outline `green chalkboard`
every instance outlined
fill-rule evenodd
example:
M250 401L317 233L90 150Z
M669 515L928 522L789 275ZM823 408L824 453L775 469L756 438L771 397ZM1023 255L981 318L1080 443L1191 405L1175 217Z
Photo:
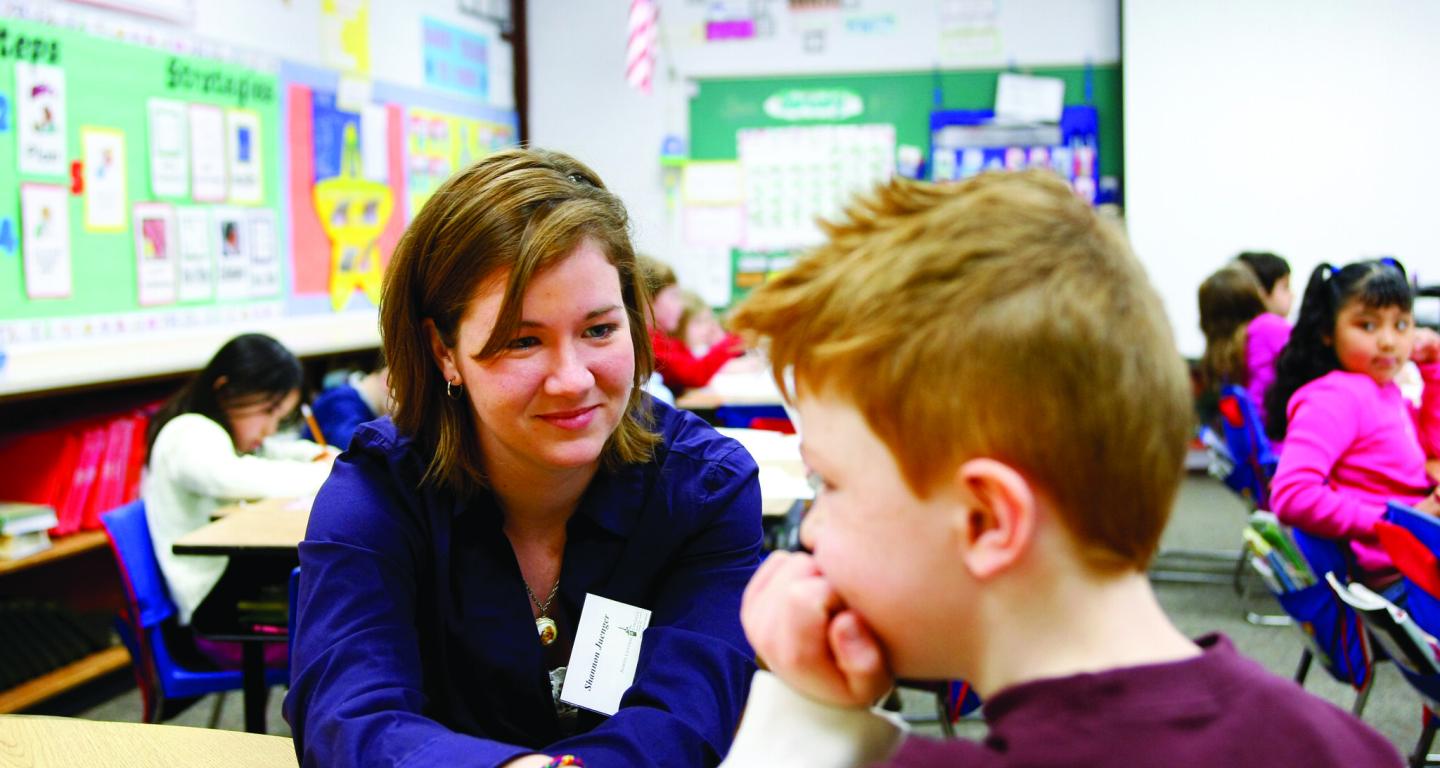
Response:
M83 196L69 196L72 290L70 298L31 300L26 296L21 248L8 252L0 248L0 320L35 319L138 311L135 245L130 220L135 202L157 201L187 206L189 199L157 198L151 194L147 125L147 99L156 98L250 110L260 115L262 207L275 209L277 228L284 227L279 211L280 169L280 91L275 76L219 61L178 55L159 49L93 36L87 32L0 18L0 91L7 109L0 135L0 227L9 219L19 240L20 184L30 182L70 186L68 176L35 176L19 174L15 62L22 61L56 65L65 71L66 164L81 157L81 128L106 128L123 132L125 144L127 220L123 231L99 232L85 230ZM199 305L218 303L213 299Z
M694 160L732 160L737 158L737 133L740 129L800 125L889 123L895 126L897 144L914 145L929 153L929 114L936 109L988 109L994 106L997 78L1002 70L968 70L939 73L908 73L700 80L696 96L690 100L690 153ZM1093 67L1093 103L1100 117L1100 174L1122 178L1120 66L1116 65ZM791 89L840 90L858 94L862 105L860 113L840 119L789 121L770 117L762 107L766 99ZM1026 68L1026 74L1064 79L1067 105L1085 104L1086 67ZM938 105L935 99L937 82L942 98Z

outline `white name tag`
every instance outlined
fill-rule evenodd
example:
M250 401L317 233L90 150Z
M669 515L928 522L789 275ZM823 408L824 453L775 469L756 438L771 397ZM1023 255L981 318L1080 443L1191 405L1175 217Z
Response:
M621 697L632 683L636 672L643 633L651 618L651 611L592 594L587 594L577 628L573 647L560 697L562 702L606 715L613 715L618 710Z

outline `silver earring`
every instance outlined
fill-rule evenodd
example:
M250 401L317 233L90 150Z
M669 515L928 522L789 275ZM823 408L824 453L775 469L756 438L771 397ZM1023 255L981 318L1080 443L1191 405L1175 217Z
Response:
M463 385L457 388L451 381L447 380L446 383L446 394L450 399L459 400L463 391Z

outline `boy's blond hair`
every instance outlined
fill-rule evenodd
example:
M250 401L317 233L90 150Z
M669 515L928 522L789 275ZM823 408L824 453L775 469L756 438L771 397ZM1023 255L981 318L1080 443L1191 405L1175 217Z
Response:
M1187 376L1158 299L1116 225L1101 219L1052 173L987 173L959 184L935 185L898 179L851 206L846 221L824 225L829 241L751 294L732 317L732 325L753 339L764 337L778 378L789 367L804 390L852 401L895 456L908 485L922 497L970 457L991 457L1012 466L1050 496L1091 565L1102 570L1146 567L1155 550L1183 473L1183 458L1192 422Z

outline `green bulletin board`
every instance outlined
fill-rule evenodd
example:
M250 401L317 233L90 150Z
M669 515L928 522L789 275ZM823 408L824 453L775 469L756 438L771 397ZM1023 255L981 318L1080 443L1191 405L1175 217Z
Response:
M939 109L990 109L994 106L999 69L943 72L937 76L943 103L935 104L937 74L926 72L835 76L708 79L700 81L697 95L690 102L690 153L693 160L732 160L737 158L737 130L815 124L852 124L889 123L895 126L897 145L912 145L929 152L929 112ZM835 89L851 91L861 96L863 109L849 118L799 122L777 119L766 114L762 104L769 97L787 89ZM1116 65L1093 67L1093 102L1100 116L1100 174L1122 178L1120 67ZM1064 80L1066 105L1085 104L1086 67L1028 67L1024 73Z
M143 201L198 206L188 198L158 198L151 194L148 136L148 99L155 98L253 111L259 116L261 200L257 207L275 210L275 241L284 242L284 219L280 214L279 196L281 187L280 96L276 76L236 65L93 36L86 32L0 18L0 93L4 98L3 126L0 130L0 229L9 221L16 240L20 241L20 185L29 182L70 186L70 176L27 176L19 173L15 62L20 60L60 66L65 74L66 166L82 157L81 128L106 128L123 132L126 173L126 223L121 231L86 231L83 195L69 194L71 297L33 300L26 295L21 242L8 252L0 245L0 320L32 319L139 311L135 244L131 221L134 205ZM288 291L284 269L279 294L263 299L235 299L225 304L281 300ZM221 302L215 298L165 306L170 308L204 306Z

